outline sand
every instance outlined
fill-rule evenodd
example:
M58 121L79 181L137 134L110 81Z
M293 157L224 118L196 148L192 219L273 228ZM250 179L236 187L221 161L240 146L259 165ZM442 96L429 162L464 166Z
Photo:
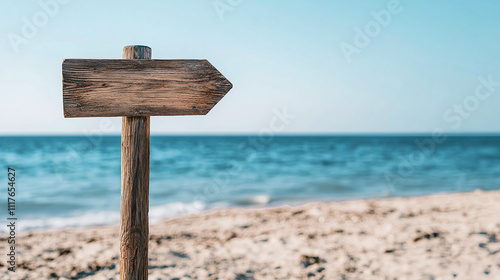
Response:
M421 197L352 201L337 203L317 203L294 207L283 206L277 208L255 209L226 209L175 218L150 226L149 279L384 279L500 279L500 191L487 192L477 191L472 193L441 195ZM118 226L95 228L57 230L29 233L18 237L18 270L14 273L7 273L5 253L1 263L1 279L119 279L119 251ZM3 236L0 243L2 252L6 252L7 239Z

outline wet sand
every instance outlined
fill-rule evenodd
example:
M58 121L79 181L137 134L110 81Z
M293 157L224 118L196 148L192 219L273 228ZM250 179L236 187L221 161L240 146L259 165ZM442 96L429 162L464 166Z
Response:
M308 204L302 206L259 209L226 209L175 218L150 226L149 279L329 279L500 279L500 191L487 192L477 191L472 193L455 194L420 197ZM17 237L18 246L17 251L18 267L16 273L7 273L6 255L0 259L0 279L119 279L119 247L118 226L93 228L57 230L28 233ZM7 241L4 235L0 242L2 252L7 252Z

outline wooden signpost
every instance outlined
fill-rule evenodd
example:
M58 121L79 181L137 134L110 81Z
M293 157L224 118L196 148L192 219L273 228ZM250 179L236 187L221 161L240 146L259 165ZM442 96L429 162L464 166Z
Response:
M151 60L152 53L150 48L145 46L126 46L121 60L67 59L63 62L63 96L64 114L65 118L82 117L122 117L121 205L120 246L120 279L148 279L148 251L149 229L148 215L149 207L149 167L150 145L150 116L197 115L206 115L232 87L231 83L206 60Z

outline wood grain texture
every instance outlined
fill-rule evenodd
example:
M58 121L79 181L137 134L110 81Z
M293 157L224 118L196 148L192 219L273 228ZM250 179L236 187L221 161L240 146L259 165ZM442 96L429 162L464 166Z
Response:
M120 279L124 280L139 279L147 279L148 267L148 250L149 228L148 216L149 206L149 177L150 141L150 122L149 117L124 117L122 120L122 164L121 169L122 185L121 202L120 251Z
M129 59L119 60L66 59L63 63L63 93L64 117L102 117L125 116L162 116L185 115L205 115L217 104L232 87L230 82L206 60L133 60ZM129 52L136 54L136 49Z
M122 182L121 191L121 213L120 236L120 280L129 280L148 279L148 256L149 222L148 214L149 210L150 132L150 117L122 117L122 151L121 174ZM123 57L131 59L151 59L151 49L144 46L129 46L124 48Z

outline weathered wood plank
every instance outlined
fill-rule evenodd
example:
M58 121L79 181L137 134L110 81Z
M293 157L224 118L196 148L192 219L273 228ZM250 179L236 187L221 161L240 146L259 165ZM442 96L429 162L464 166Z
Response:
M232 84L206 60L103 60L81 59L68 59L63 62L63 93L64 117L102 117L125 116L160 116L183 115L206 115L228 91L232 88Z
M125 280L148 279L148 256L149 222L148 214L149 208L150 134L150 117L122 117L122 150L121 173L122 182L121 191L121 212L120 235L120 279ZM151 59L151 48L144 46L128 46L124 48L123 58L128 59Z

